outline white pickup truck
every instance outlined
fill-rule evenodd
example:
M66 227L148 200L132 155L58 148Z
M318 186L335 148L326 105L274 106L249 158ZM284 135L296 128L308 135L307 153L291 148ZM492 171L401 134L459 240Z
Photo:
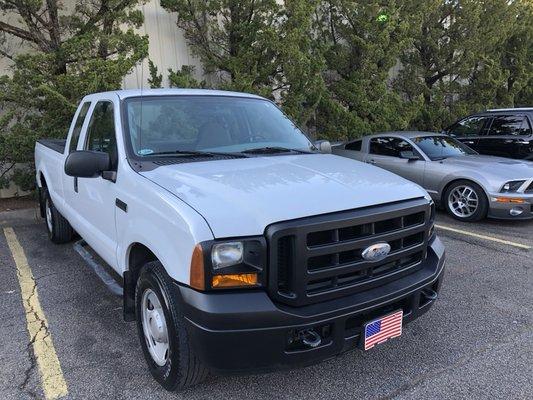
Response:
M221 91L177 90L118 91L89 95L80 102L66 140L39 140L35 149L36 172L42 214L52 242L67 243L77 233L122 277L124 318L137 323L142 349L152 375L167 390L181 389L201 381L209 373L246 373L312 364L354 348L367 349L401 334L402 326L427 311L437 298L444 268L444 248L433 229L434 207L429 195L420 187L382 169L330 154L323 154L272 102L254 95Z

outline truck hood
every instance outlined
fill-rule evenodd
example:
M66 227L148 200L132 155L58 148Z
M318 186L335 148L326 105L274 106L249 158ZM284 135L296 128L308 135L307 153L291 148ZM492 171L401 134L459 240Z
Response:
M216 238L255 235L263 234L268 224L309 216L428 196L421 187L385 170L346 158L323 154L289 155L184 163L162 166L150 171L140 172L143 176L163 187L188 204L205 218Z
M450 157L442 160L443 164L453 165L467 170L471 170L477 172L482 172L491 176L505 180L520 179L528 179L533 178L533 162L529 161L504 158L500 157L481 155L469 155L465 156Z

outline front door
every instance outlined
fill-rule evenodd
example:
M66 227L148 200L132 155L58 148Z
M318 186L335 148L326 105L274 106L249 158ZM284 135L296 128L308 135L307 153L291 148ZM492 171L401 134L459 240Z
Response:
M94 178L78 178L76 196L77 200L73 203L78 215L81 235L94 250L109 264L114 267L117 265L116 254L117 241L116 236L115 217L116 185L112 174L107 174L105 179L101 176ZM117 111L113 102L109 100L101 100L96 102L91 114L84 135L82 133L83 149L88 150L105 152L109 154L111 159L110 172L117 171L118 160L115 115Z
M477 151L480 138L487 132L492 117L486 116L471 116L473 117L468 117L458 122L447 129L446 133L453 137L457 138L459 140L464 144Z

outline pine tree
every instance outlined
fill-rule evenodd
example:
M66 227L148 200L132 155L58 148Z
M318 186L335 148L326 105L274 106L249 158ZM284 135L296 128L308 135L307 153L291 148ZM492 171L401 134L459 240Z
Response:
M78 0L73 8L66 8L60 0L39 1L31 0L0 0L0 35L5 39L9 38L11 43L22 42L30 51L20 54L14 54L0 43L0 54L12 60L11 75L0 77L0 173L12 168L15 163L27 163L32 161L34 140L44 137L65 137L73 114L79 101L84 95L95 92L120 88L123 77L141 60L147 55L148 39L134 33L133 28L142 25L143 16L135 7L142 0L97 0L89 2ZM19 25L11 25L10 20L19 20Z
M409 37L409 25L403 5L394 1L384 3L379 1L357 2L345 0L322 1L321 14L320 35L325 47L327 95L323 97L317 113L318 130L333 139L350 138L373 132L407 127L412 113L412 104L404 103L398 94L389 89L389 73L397 62L400 52L411 44Z

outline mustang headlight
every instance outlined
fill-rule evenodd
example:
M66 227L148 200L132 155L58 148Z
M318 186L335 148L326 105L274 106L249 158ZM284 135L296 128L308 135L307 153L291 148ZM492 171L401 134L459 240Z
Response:
M517 192L520 188L525 182L525 180L519 180L517 181L510 181L504 184L501 190L499 191L502 193L508 193Z

